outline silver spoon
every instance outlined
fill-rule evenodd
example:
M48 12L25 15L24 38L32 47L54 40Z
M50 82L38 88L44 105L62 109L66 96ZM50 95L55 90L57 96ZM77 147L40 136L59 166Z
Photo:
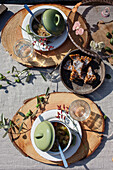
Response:
M58 148L60 152L61 157L63 161L65 169L66 168L68 168L68 165L63 152L60 145L58 141L58 139L56 139L58 146Z

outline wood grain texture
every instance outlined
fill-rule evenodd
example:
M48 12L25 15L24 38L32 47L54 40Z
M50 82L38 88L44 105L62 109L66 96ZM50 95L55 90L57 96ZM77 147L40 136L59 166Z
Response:
M101 143L102 137L98 135L100 134L93 132L95 131L99 132L103 132L104 130L104 121L103 116L96 104L89 99L84 97L73 94L73 93L60 92L58 93L51 93L49 96L48 101L43 110L39 110L36 116L39 116L42 112L53 109L57 109L57 105L61 105L66 104L64 105L69 106L71 102L77 99L82 99L86 101L90 106L91 110L91 114L89 118L81 123L82 131L83 135L82 137L82 141L80 146L76 153L74 155L67 159L68 164L70 164L78 161L82 159L91 155ZM12 130L9 136L12 142L17 149L26 156L33 158L33 159L47 164L51 164L62 165L62 162L55 162L47 160L39 155L35 150L32 145L31 141L30 136L31 127L34 121L29 118L25 122L27 126L24 125L22 130L20 134L18 134L18 129L20 125L19 125L15 128L16 132L16 133ZM29 109L33 111L37 103L37 99L35 96L34 98L30 100L20 108L16 114L14 116L12 120L17 124L16 120L19 118L20 120L19 119L20 123L22 121L22 117L17 113L20 112L21 112L25 114L29 111Z
M73 10L73 8L71 12L70 10L70 13L69 13L67 21L69 26L69 36L74 45L79 48L87 48L87 46L89 42L90 34L89 36L88 26L86 21L78 12L74 13ZM84 29L84 33L81 35L77 35L76 36L75 31L72 30L72 28L74 24L76 21L79 21L81 25L80 27Z
M109 22L106 22L100 21L98 23L97 22L98 30L92 34L92 37L95 42L101 42L101 41L105 43L105 47L110 47L113 51L113 45L110 44L110 39L106 37L106 33L109 32L110 32L112 36L113 26L113 21ZM111 64L113 65L113 58L111 57L108 58L108 59ZM104 54L105 56L109 55L110 57L111 54L109 52L105 52Z
M27 61L22 60L15 55L13 51L13 47L15 43L17 40L22 38L22 34L21 29L22 23L25 17L28 13L26 10L27 9L22 9L13 15L8 21L2 31L1 40L2 43L4 47L9 53L13 59L24 65L33 67L47 67L54 66L57 64L59 64L70 49L75 49L75 47L72 43L68 37L65 43L58 48L54 50L45 52L36 51L36 57L37 59L31 63L25 62ZM61 5L53 4L48 4L49 5L54 6L58 8L63 11L66 15L67 16L70 11L70 9L65 7ZM31 10L35 8L46 4L42 4L38 5L35 5L30 7Z

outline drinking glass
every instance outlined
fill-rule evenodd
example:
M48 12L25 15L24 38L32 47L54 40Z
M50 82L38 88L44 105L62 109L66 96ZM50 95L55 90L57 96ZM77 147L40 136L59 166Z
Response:
M86 101L82 100L76 100L74 101L70 104L69 109L70 116L74 119L78 121L82 121L86 120L89 116L91 112L90 106L89 105Z
M23 61L28 62L32 59L33 59L34 51L33 46L31 41L27 39L22 39L18 40L15 44L13 48L15 55L23 60Z

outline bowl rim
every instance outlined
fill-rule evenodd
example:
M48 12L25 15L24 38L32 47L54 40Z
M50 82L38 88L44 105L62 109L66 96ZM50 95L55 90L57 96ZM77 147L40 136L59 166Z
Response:
M58 36L61 36L62 34L65 30L65 29L69 30L67 26L68 26L67 21L67 16L66 15L61 12L63 11L59 11L61 10L56 7L55 8L51 8L51 5L50 8L45 8L47 7L40 9L39 9L33 13L35 14L33 15L37 16L41 14L43 15L44 11L51 9L55 10L59 12L63 18L65 23L65 28L63 32L59 35ZM41 38L46 38L57 37L57 35L52 34L50 33L46 30L50 35L48 36L40 36L33 31L32 27L32 23L34 19L32 15L29 21L29 25L30 29L33 33L34 34L38 37ZM43 24L43 22L41 23L44 27L46 29L44 25Z
M72 135L71 131L67 125L63 122L60 120L53 118L48 121L53 122L57 122L63 124L67 129L69 133L69 140L67 146L63 149L63 153L64 152L70 147L72 139ZM60 154L59 150L58 152L54 152L49 150L48 153L52 155L56 155Z
M62 66L64 61L68 56L69 58L69 55L75 52L75 54L78 50L79 51L82 53L88 55L86 56L90 56L93 57L91 55L86 53L79 49L74 49L76 50L73 50L65 55L65 56L60 64L59 71L61 80L64 86L70 91L76 93L74 94L86 95L84 94L89 94L93 92L99 88L102 84L104 82L105 76L105 67L104 63L101 58L93 56L96 57L94 58L101 61L101 64L100 64L102 68L103 74L102 73L102 78L99 84L94 88L88 91L84 92L79 92L74 90L69 87L68 87L67 83L66 85L62 77Z
M31 16L29 21L29 25L30 29L33 33L34 34L37 36L35 37L42 38L49 38L53 36L53 35L48 32L50 35L48 36L41 36L37 34L36 34L32 28L32 23L34 19L33 16ZM34 15L37 16L43 13L46 9L45 7L45 9L43 8L41 9L40 9L34 12ZM47 29L45 27L43 28ZM41 24L43 25L42 22ZM48 30L46 30L46 31L47 31Z

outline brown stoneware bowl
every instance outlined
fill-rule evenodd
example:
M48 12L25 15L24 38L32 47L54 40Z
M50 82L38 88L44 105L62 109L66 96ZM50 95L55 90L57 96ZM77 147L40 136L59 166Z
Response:
M83 94L81 95L88 94L89 94L93 92L99 88L102 84L104 80L105 76L105 66L102 60L101 59L96 57L96 58L89 55L84 52L83 52L80 50L74 50L72 51L65 56L61 63L60 68L60 72L61 80L65 87L69 90L77 94ZM84 83L84 81L77 78L76 78L72 81L71 82L70 77L71 71L67 70L64 69L64 65L65 65L67 61L71 59L71 63L72 61L72 60L69 55L71 54L80 54L80 56L87 56L92 58L92 60L89 64L88 67L91 66L96 76L96 80L92 83L91 84L87 83ZM84 71L85 74L85 70L87 74L87 69L86 67Z

